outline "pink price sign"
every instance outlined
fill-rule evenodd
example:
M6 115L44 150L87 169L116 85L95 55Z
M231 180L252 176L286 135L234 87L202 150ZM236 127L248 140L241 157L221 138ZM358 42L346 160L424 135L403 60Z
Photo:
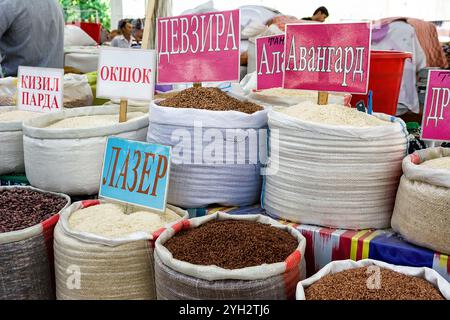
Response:
M286 29L286 34L284 54L285 60L285 71L283 81L283 88L354 93L367 93L370 58L371 26L370 22L358 22L354 23L347 23L325 24L319 23L297 24L287 24Z
M260 37L256 39L256 59L257 81L257 90L267 89L271 88L282 87L284 63L284 43L285 35L276 35L274 36L270 36Z
M239 10L227 11L170 17L157 18L157 44L158 64L157 83L162 84L200 82L239 81L240 73L240 15Z
M426 140L450 141L450 71L444 70L430 70L429 72L427 89L423 115L421 139Z

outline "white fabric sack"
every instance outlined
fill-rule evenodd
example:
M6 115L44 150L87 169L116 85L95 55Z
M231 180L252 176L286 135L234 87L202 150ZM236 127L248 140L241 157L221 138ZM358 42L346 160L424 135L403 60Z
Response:
M16 104L17 86L17 78L13 77L8 77L4 78L0 78L0 106L11 106Z
M450 170L433 168L419 165L422 162L443 157L450 157L450 149L439 147L420 150L406 157L403 161L403 170L404 174L401 179L397 194L396 200L391 223L394 230L399 233L408 241L417 245L428 248L449 255L450 249Z
M46 190L65 193L71 195L89 195L98 193L99 189L103 158L107 137L112 135L127 139L139 141L145 141L148 125L148 115L132 119L126 122L102 127L79 129L49 129L45 127L59 120L71 117L94 115L106 115L119 114L119 106L103 106L99 107L88 107L69 109L56 113L49 114L38 118L25 121L23 125L23 135L25 168L27 177L31 184ZM144 114L147 110L141 110ZM134 111L138 111L135 107Z
M58 212L54 212L52 216L42 222L26 228L14 231L0 233L0 300L53 300L55 297L53 263L53 252L52 248L53 240L53 231L58 219ZM52 194L66 200L67 204L61 211L70 205L70 198L66 195L53 193L27 186L9 186L7 187L0 187L0 191L15 189L30 190L46 194Z
M269 165L277 172L266 176L262 194L262 205L269 215L299 223L347 229L386 228L390 226L390 221L401 171L401 163L407 151L407 133L405 124L402 120L382 114L375 114L378 118L395 122L395 124L368 128L358 128L347 126L336 126L303 121L272 109L268 116L269 129L271 133L270 142L270 156ZM279 133L276 140L275 130Z
M65 25L64 30L64 46L94 46L98 43L83 30L79 27L75 25Z
M24 165L23 144L22 121L15 121L13 122L0 122L0 175L12 173L23 173L25 169ZM15 109L13 106L0 107L0 114Z
M260 215L234 215L218 212L211 215L185 220L166 229L158 238L155 243L155 268L157 295L159 300L172 299L284 299L292 298L294 288L296 284L295 279L304 279L306 272L304 259L306 240L300 232L291 226L284 225L266 216ZM197 265L175 259L172 254L163 244L180 231L198 227L210 221L230 220L253 221L268 224L288 232L298 240L298 248L283 262L229 270L213 265Z
M173 146L171 172L168 196L168 202L175 205L186 208L202 207L216 203L227 206L237 206L250 205L258 202L261 188L260 166L259 159L252 161L250 157L250 137L239 138L235 141L227 141L226 129L256 129L265 128L267 124L267 111L263 110L250 114L234 111L215 111L185 108L178 108L162 107L153 102L150 108L150 122L147 137L147 142ZM234 162L227 164L220 160L216 163L202 163L203 151L211 142L205 139L196 147L194 137L197 130L202 136L210 129L220 132L223 138L223 158L229 157L233 159L238 155L243 159L242 163ZM178 150L177 146L183 139L180 134L187 135L186 139L194 140L182 150ZM193 129L196 123L202 125L202 129ZM258 140L257 147L259 144L259 136L255 135ZM200 158L197 163L193 160Z
M365 259L358 261L348 260L334 261L329 263L314 275L298 283L297 287L296 298L298 300L306 300L305 295L305 289L307 288L328 274L333 274L347 270L374 265L400 273L405 275L418 277L426 280L439 290L444 297L448 300L450 299L450 284L440 275L435 270L425 267L415 267L399 266L372 259Z
M74 231L70 229L68 221L71 214L79 209L110 202L102 200L88 200L74 203L61 213L61 217L56 226L54 239L56 289L56 297L61 300L76 299L88 300L93 299L155 299L156 295L154 275L153 244L157 235L157 231L152 235L142 232L138 232L119 238L110 238L99 236L89 233ZM172 210L178 214L181 219L188 219L187 211L168 205L168 209ZM79 288L71 287L74 271L79 271Z
M63 92L64 98L64 108L72 108L88 106L92 105L94 97L86 75L70 74L64 74L64 87Z

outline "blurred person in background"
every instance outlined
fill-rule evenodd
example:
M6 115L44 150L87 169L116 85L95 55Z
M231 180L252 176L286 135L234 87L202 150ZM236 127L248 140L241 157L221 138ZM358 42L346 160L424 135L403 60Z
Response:
M308 20L318 22L325 22L326 18L328 18L329 14L329 13L326 7L322 6L315 10L313 16L311 17L306 17L301 19L304 20Z
M119 22L119 35L115 36L112 41L111 44L112 47L127 48L131 48L132 42L132 24L126 19L124 19Z
M16 76L19 65L26 66L58 68L63 68L64 60L64 19L62 9L56 0L0 0L0 66L4 76Z

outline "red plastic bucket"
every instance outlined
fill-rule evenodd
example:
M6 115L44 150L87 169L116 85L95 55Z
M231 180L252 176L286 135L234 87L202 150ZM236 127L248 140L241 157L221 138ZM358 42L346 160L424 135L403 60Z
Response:
M379 51L371 50L370 69L368 89L373 91L373 111L394 115L396 114L398 100L403 73L405 59L412 58L412 54L410 53L397 51ZM367 107L367 95L360 95L354 94L352 96L351 105L354 107L360 100L364 100Z

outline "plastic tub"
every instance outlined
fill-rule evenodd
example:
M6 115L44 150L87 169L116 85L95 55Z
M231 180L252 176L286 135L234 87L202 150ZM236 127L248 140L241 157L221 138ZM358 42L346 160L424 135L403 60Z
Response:
M371 53L370 66L369 83L368 88L373 91L373 111L376 112L392 115L396 114L398 100L403 73L405 59L412 58L412 54L410 53L397 51L378 51L372 50ZM364 100L366 107L367 105L367 95L358 95L354 94L352 97L351 104L354 107L360 100Z

